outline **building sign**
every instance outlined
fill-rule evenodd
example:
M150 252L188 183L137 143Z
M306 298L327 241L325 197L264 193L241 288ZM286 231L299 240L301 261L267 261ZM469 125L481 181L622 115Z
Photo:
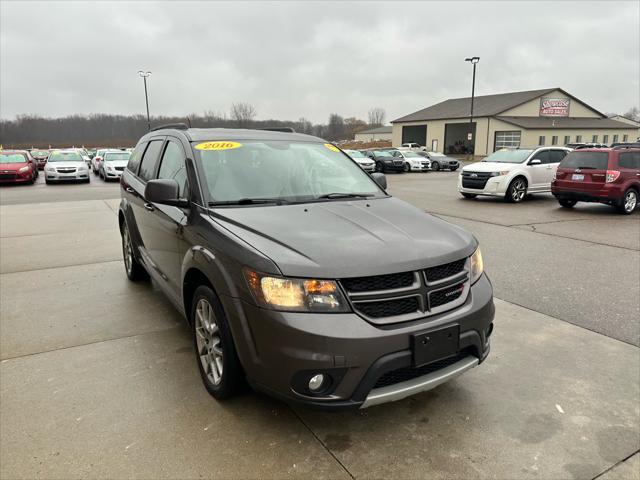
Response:
M541 98L540 105L539 116L558 117L569 117L570 99L566 98Z

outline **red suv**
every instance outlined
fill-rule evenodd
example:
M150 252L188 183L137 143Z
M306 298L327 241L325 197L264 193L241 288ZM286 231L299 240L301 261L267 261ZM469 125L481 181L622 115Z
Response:
M637 206L640 192L640 148L615 147L611 149L582 149L571 152L561 161L551 186L551 192L558 200L561 206L571 208L579 201L605 203L614 206L622 213L631 214Z

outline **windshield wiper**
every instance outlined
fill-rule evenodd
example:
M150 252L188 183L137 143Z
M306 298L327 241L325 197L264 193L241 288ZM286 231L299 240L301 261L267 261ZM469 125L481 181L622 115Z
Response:
M318 199L332 199L353 198L366 198L373 197L375 194L370 194L348 193L341 193L338 192L334 193L330 193L318 196Z
M278 205L291 203L281 198L242 198L236 200L214 201L208 202L209 207L210 206L241 205L247 205L270 204L274 204Z

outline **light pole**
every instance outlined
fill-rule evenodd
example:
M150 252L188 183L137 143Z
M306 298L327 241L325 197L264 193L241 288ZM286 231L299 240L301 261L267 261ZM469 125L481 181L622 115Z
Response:
M140 70L139 72L138 70L138 75L143 78L145 95L146 106L147 118L148 130L151 130L150 125L149 104L148 100L147 85L147 77L151 76L149 75L153 72Z
M472 92L471 99L470 116L468 140L471 140L474 147L473 150L475 150L475 140L473 137L473 111L474 105L475 83L476 65L479 61L481 57L477 57L473 56L475 57L466 58L465 61L470 62L473 66Z

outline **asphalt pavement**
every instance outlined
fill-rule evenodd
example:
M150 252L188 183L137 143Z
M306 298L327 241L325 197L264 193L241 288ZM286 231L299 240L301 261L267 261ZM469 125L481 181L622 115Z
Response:
M580 206L573 211L562 211L547 194L517 206L490 199L464 201L455 193L455 173L388 175L391 193L472 231L479 239L496 295L496 316L491 355L485 363L437 389L405 400L360 411L328 413L287 405L251 391L227 402L216 402L205 391L198 376L190 334L182 319L152 283L130 283L124 275L116 217L118 186L93 178L91 184L0 188L0 478L355 478L640 479L640 351L637 347L640 286L640 213L625 218L600 205Z

